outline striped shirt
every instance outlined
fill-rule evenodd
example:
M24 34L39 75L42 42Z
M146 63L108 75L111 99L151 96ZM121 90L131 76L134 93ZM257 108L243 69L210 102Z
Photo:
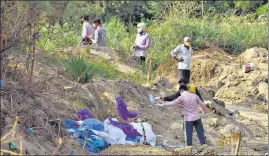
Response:
M164 103L165 104L158 104L155 106L162 107L169 107L177 105L181 105L183 108L183 113L185 122L186 121L195 121L199 119L200 119L200 114L198 110L198 105L200 105L205 113L208 113L208 109L207 108L200 98L195 94L191 93L187 91L183 91L179 97L173 101Z

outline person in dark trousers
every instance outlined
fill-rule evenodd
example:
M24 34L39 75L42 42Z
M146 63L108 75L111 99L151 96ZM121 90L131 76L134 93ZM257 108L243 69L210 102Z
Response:
M204 102L196 86L188 84L187 85L187 81L183 79L181 79L178 81L179 87L183 85L186 85L188 87L188 91L191 93L194 93ZM181 95L179 90L178 92L177 92L174 94L169 96L163 97L156 97L153 99L157 100L168 101L172 101Z
M189 85L190 81L190 76L191 72L190 71L191 59L193 51L191 45L191 39L189 37L185 37L184 40L184 44L182 44L178 46L171 52L171 56L178 62L178 69L179 79L185 79Z
M95 34L93 39L93 37L91 38L94 44L95 44L102 47L106 47L107 43L107 36L106 31L102 26L100 19L96 19L98 20L94 20L93 24L95 29Z
M83 23L82 32L82 39L81 43L86 44L91 44L92 42L90 38L94 36L94 32L93 27L89 22L89 17L86 15L81 18L82 25Z
M151 45L151 38L147 32L146 34L145 27L146 29L146 24L144 23L139 23L137 26L137 33L134 45L133 44L132 49L134 49L134 56L136 56L139 60L140 64L144 64L146 60L146 53L148 49Z
M198 110L198 105L202 106L203 111L206 115L208 120L208 113L209 111L201 99L195 94L188 92L188 87L184 85L181 85L179 91L180 89L181 96L180 96L174 100L163 104L154 104L155 106L160 107L170 107L178 105L180 105L183 107L184 121L184 131L186 146L192 146L192 139L193 127L195 127L196 131L197 134L201 145L206 144L206 139L205 139L203 126L199 111Z

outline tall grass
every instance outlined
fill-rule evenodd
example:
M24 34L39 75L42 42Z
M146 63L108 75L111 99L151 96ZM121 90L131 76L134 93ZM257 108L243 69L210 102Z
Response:
M254 46L258 46L268 48L267 41L268 36L267 29L267 24L264 24L256 22L250 23L243 18L233 17L226 18L220 19L214 19L214 20L209 17L205 17L204 19L167 19L164 23L159 23L155 21L151 22L151 25L147 26L146 30L150 35L152 39L152 45L148 51L148 56L152 56L152 60L154 64L160 64L165 62L169 60L170 56L170 52L178 45L183 43L183 39L186 35L192 38L192 45L194 50L205 49L213 46L217 46L224 49L227 52L231 54L235 54L243 52L245 50ZM135 27L131 28L129 33L124 30L124 24L117 19L113 19L112 22L107 25L108 26L109 46L113 48L118 49L127 54L132 54L129 48L133 43L135 39L136 31Z
M67 47L78 45L81 39L80 35L82 26L78 25L78 24L74 26L76 27L71 28L67 23L65 23L62 28L59 24L57 24L54 26L49 26L48 24L44 26L42 26L40 31L41 35L40 41L39 39L37 43L38 47L39 47L47 51L54 51L57 49L61 49Z
M65 64L66 70L70 75L73 79L77 79L79 83L85 83L92 79L94 76L98 76L103 77L109 79L114 79L118 77L119 77L119 71L114 68L113 66L95 61L86 61L83 57L79 56L80 57L76 57L65 60Z

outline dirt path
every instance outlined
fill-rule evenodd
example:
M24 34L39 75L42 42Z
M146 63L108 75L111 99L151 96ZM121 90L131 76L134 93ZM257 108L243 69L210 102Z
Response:
M268 114L261 113L257 111L255 111L249 108L237 106L235 105L227 104L225 107L231 111L239 110L237 111L239 112L241 116L254 120L260 122L263 126L268 127Z

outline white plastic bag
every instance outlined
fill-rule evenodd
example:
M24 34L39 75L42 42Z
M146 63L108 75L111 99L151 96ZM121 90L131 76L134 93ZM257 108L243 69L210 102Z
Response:
M150 124L146 122L144 122L142 123L145 130L146 138L146 142L150 143L152 145L150 146L155 146L156 144L156 135L153 133L152 128ZM136 129L137 129L138 132L143 135L140 139L140 143L143 143L144 141L144 135L141 123L136 123L132 122L131 125Z
M121 129L110 124L109 120L107 118L104 122L104 131L109 135L111 142L112 146L114 144L121 144L125 145L126 143L126 135ZM119 121L115 118L112 118L113 121Z

